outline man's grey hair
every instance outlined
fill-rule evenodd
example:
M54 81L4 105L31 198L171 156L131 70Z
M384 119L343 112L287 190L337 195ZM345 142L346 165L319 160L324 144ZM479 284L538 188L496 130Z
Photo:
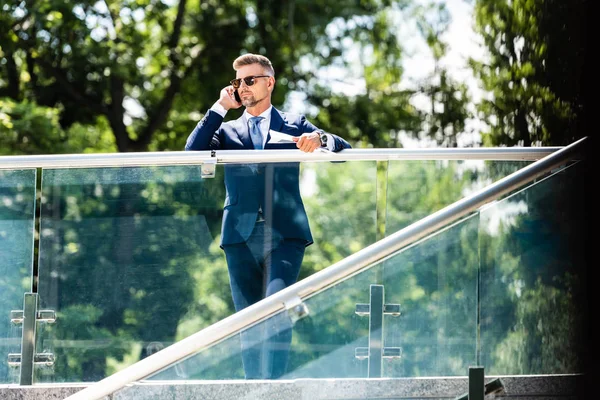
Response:
M236 72L240 67L247 65L258 64L262 66L267 74L274 76L275 74L272 64L268 58L262 55L257 54L247 53L235 59L233 63L233 68Z

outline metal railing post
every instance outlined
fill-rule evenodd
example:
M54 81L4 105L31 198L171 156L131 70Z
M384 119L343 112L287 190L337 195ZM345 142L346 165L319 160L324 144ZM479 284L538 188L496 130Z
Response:
M12 367L20 366L20 385L28 386L33 384L34 364L40 364L50 366L54 364L55 358L53 353L36 353L37 327L38 322L54 323L56 319L56 313L52 310L38 310L39 294L30 292L24 294L24 305L23 310L15 310L11 311L11 322L14 324L22 324L22 329L21 352L8 354L8 364Z
M32 385L33 381L33 368L35 353L36 329L36 322L38 298L38 293L26 293L24 296L23 321L21 348L20 379L20 385Z

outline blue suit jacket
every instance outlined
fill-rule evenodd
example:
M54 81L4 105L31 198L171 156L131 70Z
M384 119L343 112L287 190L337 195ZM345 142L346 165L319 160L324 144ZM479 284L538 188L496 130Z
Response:
M274 163L251 165L225 165L226 195L222 225L221 246L229 244L242 243L248 239L255 225L259 208L263 210L265 223L277 231L283 238L304 240L307 246L313 242L305 209L300 195L299 184L299 163ZM249 133L247 124L243 117L223 123L223 117L210 109L189 136L185 148L187 150L219 150L254 149ZM303 116L281 112L272 107L270 129L294 136L312 132L318 129ZM269 143L269 134L264 149L297 149L295 143ZM335 135L331 135L334 140L334 152L351 147L345 140Z

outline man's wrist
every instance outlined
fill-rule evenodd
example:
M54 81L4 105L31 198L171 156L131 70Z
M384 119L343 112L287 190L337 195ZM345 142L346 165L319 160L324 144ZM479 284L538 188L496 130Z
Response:
M223 117L225 116L228 110L222 105L218 101L213 104L213 106L209 109L213 111L214 111Z

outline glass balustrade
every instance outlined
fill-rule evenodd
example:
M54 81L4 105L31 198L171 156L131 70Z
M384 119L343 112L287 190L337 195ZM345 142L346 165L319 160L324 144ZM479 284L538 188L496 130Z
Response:
M477 365L477 284L479 256L478 251L478 236L479 216L474 214L440 231L397 253L381 264L386 303L399 306L400 316L385 315L384 346L391 349L397 348L401 358L384 358L383 377L411 377L464 376L469 366Z
M279 378L407 377L464 375L469 365L486 365L486 374L566 373L580 370L578 344L585 311L577 309L582 293L582 233L576 229L583 218L577 200L584 186L576 177L577 164L538 181L435 233L352 277L304 301L310 314L297 320L283 311L147 379L244 379L241 343L258 345L265 361L278 352L287 353L287 370ZM266 166L266 164L217 165L215 177L204 177L200 166L43 169L39 238L39 309L56 310L57 323L37 325L37 353L54 354L53 365L35 364L34 383L97 381L234 313L224 252L219 248L224 204L233 201L225 198L224 171L228 168ZM300 280L523 167L530 162L482 161L348 161L300 163L300 190L315 243L306 249ZM7 316L0 326L3 353L20 353L20 326L9 322L10 310L23 308L23 294L31 288L35 202L35 169L20 171L0 171L0 290L0 312ZM366 310L378 288L382 288L387 309L382 319L381 342L382 362L380 371L368 357L373 336ZM4 365L0 370L4 382L17 382L18 370ZM540 318L536 311L553 309L562 311L551 318ZM279 338L293 333L288 354ZM274 168L285 168L288 163L274 163Z
M35 213L36 170L32 169L25 170L0 170L0 361L0 384L17 383L19 379L19 366L9 366L9 354L20 354L22 330L21 324L11 322L11 310L23 310L24 293L32 290L34 229Z
M287 353L287 370L280 378L422 377L443 376L463 376L470 365L485 365L487 375L563 374L581 372L583 338L586 311L583 305L586 267L584 258L585 222L583 163L574 163L541 177L501 199L405 248L349 278L305 299L306 313L300 316L282 311L148 377L149 381L209 379L244 379L242 343L261 344L259 362L263 372L272 370L276 351ZM280 336L290 332L292 340L289 352ZM120 398L127 399L129 388L118 391ZM374 315L381 315L380 322L373 325ZM379 360L369 357L380 353Z

